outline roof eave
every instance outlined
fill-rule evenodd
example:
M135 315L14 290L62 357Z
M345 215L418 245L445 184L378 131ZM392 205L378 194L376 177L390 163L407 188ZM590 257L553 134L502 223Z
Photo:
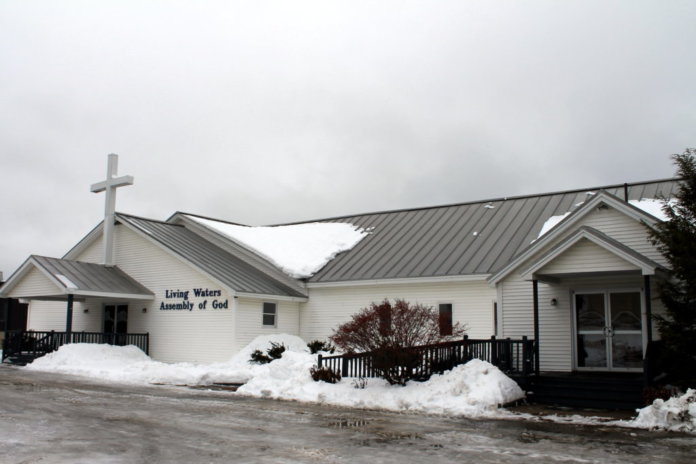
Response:
M566 232L579 221L602 203L612 207L634 219L651 227L661 220L603 190L595 194L592 199L573 212L557 224L545 234L540 237L519 254L507 265L497 272L493 274L489 280L489 285L494 286L542 248L552 242Z

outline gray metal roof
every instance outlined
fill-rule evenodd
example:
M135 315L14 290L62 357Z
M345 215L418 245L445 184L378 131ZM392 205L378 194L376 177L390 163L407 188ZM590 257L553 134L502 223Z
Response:
M116 266L107 266L99 264L32 255L29 259L49 273L60 282L62 286L66 288L66 293L92 293L115 294L153 296L152 292L132 278Z
M442 206L372 213L332 218L312 222L346 222L373 230L371 234L366 237L351 250L339 255L311 278L310 282L321 282L489 274L501 268L537 238L543 224L552 216L561 215L576 208L589 197L589 192L604 190L623 199L625 186L629 200L651 198L672 197L677 188L677 180L665 180L626 184L619 184L578 190L505 198Z
M152 220L118 213L118 219L129 224L152 238L230 288L238 292L247 293L296 297L304 298L306 295L282 283L247 263L241 259L181 225Z

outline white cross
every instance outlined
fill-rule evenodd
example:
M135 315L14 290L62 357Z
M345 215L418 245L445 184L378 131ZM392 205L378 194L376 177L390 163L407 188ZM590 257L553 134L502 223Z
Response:
M132 176L114 177L117 175L118 155L114 154L108 154L107 180L96 183L91 186L91 192L98 193L104 191L106 192L105 199L105 213L103 229L104 251L104 256L103 260L105 265L113 265L113 233L115 214L116 188L124 186L132 185L134 180Z

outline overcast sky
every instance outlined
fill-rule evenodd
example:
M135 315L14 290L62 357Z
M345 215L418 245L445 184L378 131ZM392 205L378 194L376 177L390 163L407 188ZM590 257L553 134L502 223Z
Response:
M0 269L7 278L31 253L59 257L102 220L104 197L89 192L89 186L105 178L107 153L119 153L119 174L133 174L136 185L119 189L117 210L162 220L179 210L255 225L302 220L387 209L405 208L670 177L674 172L669 156L696 145L696 1L533 1L244 1L56 1L4 0L0 4Z

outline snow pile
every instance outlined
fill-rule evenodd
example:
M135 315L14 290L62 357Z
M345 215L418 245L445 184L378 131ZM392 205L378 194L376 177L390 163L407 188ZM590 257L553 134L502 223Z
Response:
M286 349L301 352L308 352L306 344L300 337L284 334L258 336L248 345L226 362L206 364L180 363L166 363L154 361L139 349L133 346L114 346L102 344L71 344L62 346L59 350L37 359L26 367L26 369L84 376L105 380L125 383L144 384L207 385L214 383L243 383L254 377L259 369L263 370L263 366L249 363L251 353L257 349L265 352L271 346L271 342L284 344Z
M675 431L696 432L696 389L688 389L686 393L680 397L673 397L666 401L660 399L656 399L653 404L642 409L638 410L638 416L628 424L636 427L652 429L665 429Z
M178 385L183 384L196 384L200 382L203 376L209 374L209 370L197 365L185 363L168 364L154 361L135 346L115 346L103 344L69 344L61 347L56 351L37 359L24 368L31 370L43 371L85 376L103 380L134 384L162 383Z
M223 364L234 370L249 370L250 365L252 367L259 365L250 364L249 361L253 352L257 350L264 352L271 348L273 343L278 344L283 344L286 348L286 352L291 351L302 353L310 353L305 341L299 337L287 334L271 334L258 336L251 342L234 355L228 362Z
M517 384L492 365L483 361L473 360L440 375L435 375L427 382L411 382L405 387L389 385L384 379L369 378L365 388L355 388L353 378L346 378L335 384L312 381L309 371L317 362L316 355L309 354L305 342L294 336L282 334L258 337L227 362L210 364L175 363L171 364L154 361L137 348L94 344L75 344L65 345L55 352L33 361L26 369L86 376L103 381L138 384L209 385L213 383L246 383L235 393L242 395L312 402L349 407L422 412L451 415L484 416L500 415L498 406L523 398L524 394ZM287 348L280 359L261 365L248 363L251 353L257 349L265 351L272 342L283 343Z
M188 216L193 220L222 234L252 249L276 265L285 272L295 278L306 278L311 276L334 258L337 254L351 249L367 235L368 231L348 223L309 223L283 226L261 227L242 226L193 216Z
M525 394L516 383L491 364L477 359L439 375L434 375L427 382L409 382L405 387L389 385L384 379L368 378L366 388L360 390L353 385L353 379L343 379L337 384L314 382L309 375L309 370L315 363L315 356L291 353L266 366L266 370L261 372L236 392L245 395L312 402L341 406L398 411L414 411L449 415L488 416L495 415L498 406L523 398Z

